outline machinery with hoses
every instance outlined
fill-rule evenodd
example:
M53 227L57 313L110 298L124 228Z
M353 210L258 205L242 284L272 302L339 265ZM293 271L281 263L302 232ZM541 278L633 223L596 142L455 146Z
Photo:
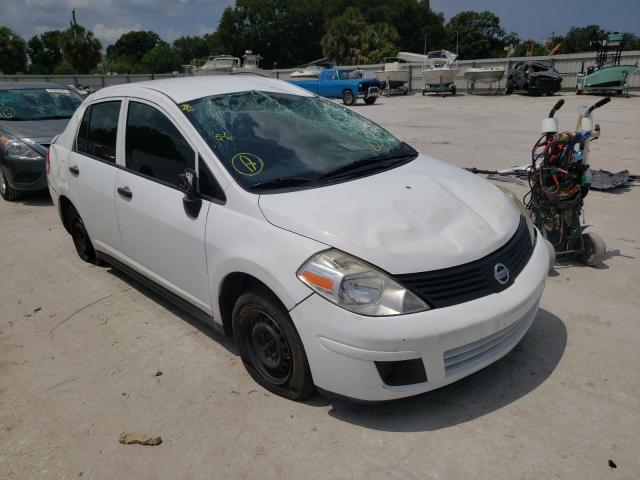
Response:
M585 198L589 191L591 180L591 171L589 167L589 143L600 136L599 124L594 126L591 112L609 102L611 98L607 97L592 105L581 107L575 132L559 132L557 119L553 115L564 105L564 100L559 100L550 112L549 116L542 121L542 135L532 149L532 162L529 170L528 180L530 189L523 201L532 214L533 221L543 235L553 246L558 257L576 257L588 265L595 265L601 262L606 252L605 244L600 236L592 232L585 233L586 226L581 224L580 220Z

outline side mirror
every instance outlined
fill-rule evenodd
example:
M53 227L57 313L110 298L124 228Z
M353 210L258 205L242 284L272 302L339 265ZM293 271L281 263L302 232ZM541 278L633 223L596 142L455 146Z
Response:
M183 200L183 205L187 216L194 219L198 217L202 204L201 198L199 198L196 187L197 183L197 176L195 170L187 168L184 173L179 175L179 185L184 189L185 193Z

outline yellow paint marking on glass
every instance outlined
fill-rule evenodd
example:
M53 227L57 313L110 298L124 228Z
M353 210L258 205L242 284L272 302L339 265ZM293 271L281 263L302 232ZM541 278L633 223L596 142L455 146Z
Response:
M237 153L232 159L232 166L238 173L244 176L254 176L260 174L264 167L264 163L262 159L256 155L249 153Z
M377 152L381 151L382 148L381 145L375 142L371 141L369 141L369 143L373 151Z
M193 111L193 107L188 103L182 103L180 107L182 111L187 112L191 112Z
M230 133L226 132L221 132L223 133L215 133L214 137L216 141L234 141L233 137Z

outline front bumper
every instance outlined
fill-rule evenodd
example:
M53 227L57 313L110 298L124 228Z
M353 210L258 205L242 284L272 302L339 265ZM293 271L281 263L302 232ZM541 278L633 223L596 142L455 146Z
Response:
M7 182L12 188L22 191L34 191L48 189L44 159L36 160L26 160L10 158L3 158L1 168L2 168Z
M539 239L528 263L511 286L502 292L457 305L414 314L391 317L366 317L349 312L314 294L292 309L290 313L304 345L315 385L323 390L356 399L370 401L390 400L419 394L450 384L491 364L511 351L525 334L534 320L545 283L549 264L549 254L545 243ZM428 380L408 385L394 386L384 383L375 362L393 362L421 358Z
M366 89L368 90L360 91L358 93L358 97L365 98L374 97L378 97L381 95L380 90L380 88L376 87L370 87Z

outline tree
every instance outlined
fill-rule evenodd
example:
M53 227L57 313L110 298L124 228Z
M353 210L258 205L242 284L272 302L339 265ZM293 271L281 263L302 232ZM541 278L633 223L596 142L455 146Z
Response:
M102 46L99 40L92 33L77 23L74 9L72 12L72 20L68 29L63 32L61 40L61 47L63 62L67 66L71 66L75 73L81 73L85 74L95 70L102 58L101 51Z
M339 64L347 63L352 64L359 63L364 61L364 54L362 50L361 40L361 35L367 27L366 22L360 10L354 7L348 7L342 15L336 17L328 23L326 34L321 38L322 51L324 55Z
M28 50L28 55L30 59L29 73L34 74L49 74L53 73L62 60L62 52L61 48L63 32L55 30L45 32L40 35L35 35L27 42Z
M603 38L606 32L602 28L597 25L589 25L585 27L572 27L563 39L563 49L565 53L573 53L594 51L593 50L592 42L595 42Z
M18 35L6 27L0 25L0 71L6 74L14 74L26 71L27 62L26 45L23 39Z
M141 61L141 68L147 73L170 73L174 71L180 71L182 68L182 60L178 52L167 43L162 41L145 54Z
M195 37L184 36L177 39L173 42L173 47L181 57L183 65L192 63L194 59L200 59L208 56L209 51L209 47L206 39L203 37L193 36Z
M106 56L106 68L110 71L120 73L130 73L140 71L142 58L150 51L161 42L159 35L152 31L131 31L121 35L119 39L114 44L107 47Z
M456 44L460 46L458 52L460 59L468 59L487 58L500 56L504 50L506 33L500 25L500 18L488 11L479 12L471 11L462 11L450 19L446 27L448 38L449 49L455 50Z

